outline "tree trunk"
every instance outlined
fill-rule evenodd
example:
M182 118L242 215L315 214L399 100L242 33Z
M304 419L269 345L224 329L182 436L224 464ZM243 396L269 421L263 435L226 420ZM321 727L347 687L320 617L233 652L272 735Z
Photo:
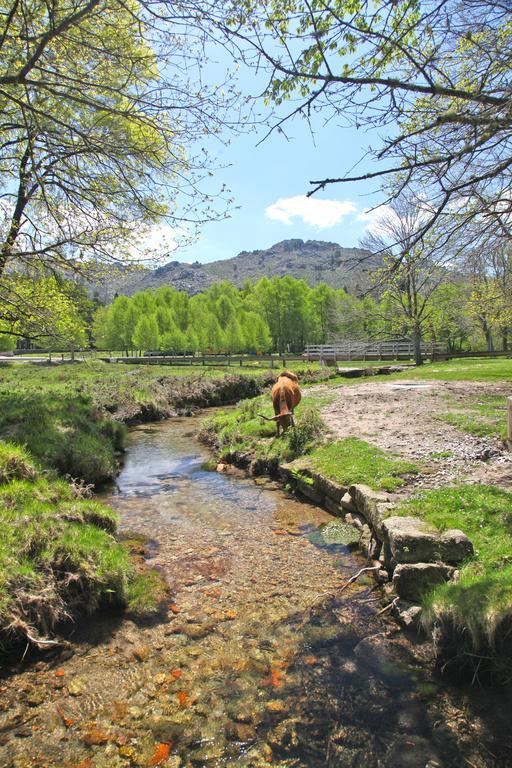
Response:
M502 350L506 352L508 349L508 329L504 329L502 332Z
M423 360L421 348L421 337L422 339L421 329L419 326L415 326L413 330L413 342L414 360L416 365L423 365Z
M487 324L484 321L483 326L484 336L485 336L487 347L487 351L492 352L494 352L494 344L492 334L490 329Z
M15 204L6 238L0 249L0 277L3 273L7 263L11 258L16 240L19 234L21 227L21 219L26 206L28 202L27 191L29 176L27 169L31 155L32 145L30 137L20 162L18 191Z

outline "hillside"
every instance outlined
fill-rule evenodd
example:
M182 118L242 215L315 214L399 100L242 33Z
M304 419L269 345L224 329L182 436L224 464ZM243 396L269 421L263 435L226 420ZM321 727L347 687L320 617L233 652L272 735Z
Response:
M109 300L115 292L130 295L137 291L167 285L171 285L192 295L203 291L216 281L227 280L240 287L246 280L255 281L265 276L289 276L305 280L312 286L322 281L335 288L343 288L353 294L360 294L370 286L368 271L379 265L379 258L364 250L355 248L343 248L338 243L311 240L291 239L282 241L265 250L243 251L234 257L203 264L172 261L154 270L142 269L119 274L109 282L93 285L92 289L101 300Z

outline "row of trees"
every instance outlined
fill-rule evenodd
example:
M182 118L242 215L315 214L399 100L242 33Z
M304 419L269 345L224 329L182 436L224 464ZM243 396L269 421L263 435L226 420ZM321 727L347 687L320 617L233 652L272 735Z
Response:
M265 352L271 350L301 350L308 341L324 341L335 329L334 317L338 293L325 285L320 285L312 289L302 280L275 277L262 279L254 285L248 283L241 291L229 282L217 283L205 292L191 297L168 286L138 293L130 298L118 296L111 305L97 311L94 324L94 334L97 345L110 349L138 350L161 349L176 352Z
M488 347L508 342L510 323L510 272L512 133L512 35L509 3L498 0L381 0L325 0L313 3L297 0L171 2L166 0L4 0L0 17L0 321L9 333L45 337L50 324L38 285L55 273L86 270L88 265L140 257L148 229L162 220L173 225L176 237L219 212L214 200L230 203L201 185L211 172L203 138L246 126L244 100L231 88L222 88L222 74L214 84L202 76L210 46L221 45L238 64L268 71L267 102L273 106L269 126L284 132L287 120L297 116L322 123L332 120L378 129L385 138L372 149L378 164L361 177L380 181L398 219L374 244L385 260L377 279L379 295L404 318L404 331L418 343L427 336L446 275L463 274L471 287L467 317L476 316ZM317 299L315 320L296 307L308 304L298 290L274 286L266 291L259 316L266 322L274 347L299 346L307 339L321 339L328 324L324 301ZM360 178L341 171L338 177L312 180L312 192ZM293 318L291 325L275 306L284 298ZM396 333L392 323L384 333Z
M469 275L459 275L443 272L443 279L424 281L410 264L397 271L395 281L378 299L369 295L359 298L323 284L310 288L304 281L286 277L263 278L255 284L247 284L240 290L228 282L217 283L206 292L191 297L168 286L140 292L131 297L119 296L107 307L98 308L94 320L93 337L97 347L129 351L158 350L180 353L207 352L218 353L302 351L307 344L324 343L331 339L369 341L392 339L411 339L417 329L421 341L446 343L448 350L494 348L497 343L508 344L508 330L512 323L511 310L504 307L504 286L512 299L512 260L508 259L508 282L489 274L488 269ZM385 261L382 270L389 269Z
M379 294L357 297L323 284L310 288L304 281L286 277L263 278L255 284L247 283L240 290L228 282L217 283L204 293L192 297L169 286L140 292L131 297L119 296L109 306L97 306L75 282L44 276L37 280L11 275L11 292L30 309L20 318L14 307L11 318L0 321L0 350L13 349L20 338L32 339L38 347L62 349L96 348L128 351L161 350L176 352L234 352L302 351L306 344L324 343L332 339L370 341L416 338L420 341L445 343L449 350L510 348L512 323L512 256L505 251L494 252L486 259L481 253L472 260L471 269L465 273L450 272L435 265L426 271L423 258L415 259L413 249L398 266L391 254L374 276L377 285L381 279L385 287ZM386 221L392 229L407 220L395 216L382 223L379 236L384 238ZM4 306L4 316L8 314L10 306Z

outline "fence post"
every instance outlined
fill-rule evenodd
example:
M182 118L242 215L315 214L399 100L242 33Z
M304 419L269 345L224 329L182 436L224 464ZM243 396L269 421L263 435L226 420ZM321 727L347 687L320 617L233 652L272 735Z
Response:
M507 435L509 448L512 448L512 397L508 397L507 401L508 403L508 430Z

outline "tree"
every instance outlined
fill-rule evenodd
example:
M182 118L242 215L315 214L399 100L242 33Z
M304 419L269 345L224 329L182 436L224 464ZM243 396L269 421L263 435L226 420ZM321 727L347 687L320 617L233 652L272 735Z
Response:
M319 327L319 335L318 339L319 343L324 344L328 341L330 335L336 331L338 326L339 320L337 313L336 292L324 283L320 283L312 289L311 299L314 317Z
M187 11L166 0L157 3L147 0L4 0L0 24L0 174L4 182L2 191L4 223L0 230L0 277L9 261L26 264L40 263L79 271L93 255L97 261L129 258L125 242L141 243L148 228L159 221L193 223L212 216L211 195L201 193L197 180L208 172L209 162L203 151L195 158L186 150L207 133L219 133L224 124L226 100L217 84L193 83L193 68L206 58L200 31L187 22ZM182 208L178 207L178 192L184 192Z
M388 309L401 319L402 328L399 332L406 337L412 337L414 349L414 358L417 365L421 365L423 361L421 344L426 325L429 319L431 299L446 273L442 268L442 259L438 259L433 255L435 249L426 248L414 240L424 214L423 210L411 203L397 202L382 213L376 225L365 237L362 243L365 247L382 254L383 267L373 273L376 284L384 292L383 297ZM398 330L388 314L388 333L395 335Z
M142 352L142 350L153 350L158 349L159 343L158 325L155 316L150 316L142 315L137 322L132 337L132 341L135 348Z
M237 317L232 317L227 324L225 331L225 336L227 348L229 352L239 352L244 351L245 341L240 324L236 318Z
M12 338L30 338L42 346L57 348L77 349L87 343L85 324L84 320L73 301L62 289L62 284L54 277L41 276L37 279L11 274L5 279L8 283L8 298L0 307L0 332ZM19 312L19 307L23 307L23 313Z
M214 314L209 314L207 317L204 329L204 342L208 351L215 353L220 352L224 342L224 335L217 319Z
M270 80L264 96L277 108L283 108L270 127L284 132L287 120L297 116L312 122L318 113L322 123L336 118L344 125L376 128L387 137L370 152L379 163L375 169L358 176L344 171L337 176L310 181L313 193L332 184L371 178L391 183L390 195L395 199L403 192L429 203L429 214L418 223L417 240L443 217L447 237L462 230L467 222L475 219L488 233L498 229L502 237L509 238L512 207L509 172L512 164L512 29L510 23L510 4L501 0L382 0L376 4L373 0L272 0L216 3L212 0L204 10L215 29L222 31L236 58L260 70L266 66Z

